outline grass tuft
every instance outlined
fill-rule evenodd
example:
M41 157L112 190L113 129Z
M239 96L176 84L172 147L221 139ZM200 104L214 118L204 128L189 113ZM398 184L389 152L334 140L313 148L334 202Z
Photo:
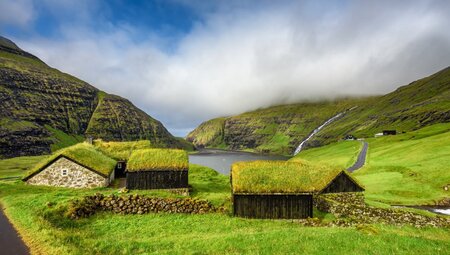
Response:
M127 164L127 171L135 171L158 170L187 170L189 167L188 155L186 151L182 150L174 149L143 149L141 150L137 150L132 153Z

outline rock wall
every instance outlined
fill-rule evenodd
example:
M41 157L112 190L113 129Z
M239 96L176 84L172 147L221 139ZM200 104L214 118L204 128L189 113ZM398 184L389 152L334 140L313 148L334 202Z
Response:
M42 185L59 187L82 188L91 188L108 186L111 179L115 178L112 176L106 178L96 173L65 158L60 158L41 172L30 178L27 182L28 184L37 185ZM62 172L64 169L67 170L67 175L63 175Z
M140 195L119 196L113 195L105 196L99 193L92 196L87 196L81 200L76 200L70 203L67 213L67 216L73 219L88 217L99 211L109 211L122 214L142 214L151 212L156 213L164 212L167 213L177 213L202 214L212 212L221 211L222 209L215 208L210 202L204 200L200 200L189 198L166 198L148 197Z
M331 213L338 218L346 218L349 220L342 222L348 225L363 224L380 223L399 226L404 225L409 225L420 228L421 227L450 227L450 218L438 216L434 217L430 217L400 209L381 208L371 207L365 204L363 193L335 193L333 194L323 194L314 197L314 206L321 211L327 212Z

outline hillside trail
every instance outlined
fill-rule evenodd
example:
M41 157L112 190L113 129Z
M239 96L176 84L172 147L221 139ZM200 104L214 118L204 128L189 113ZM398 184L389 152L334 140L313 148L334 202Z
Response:
M29 250L28 248L20 237L17 232L4 213L0 205L0 254L9 255L26 255L30 254Z
M347 169L350 172L352 172L359 169L364 166L366 159L366 157L368 149L368 143L364 141L362 141L363 145L363 147L360 152L356 161L351 167Z

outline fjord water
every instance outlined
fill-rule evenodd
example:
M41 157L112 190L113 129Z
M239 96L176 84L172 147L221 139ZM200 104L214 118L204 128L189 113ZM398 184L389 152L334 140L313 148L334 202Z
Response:
M189 155L189 162L195 164L206 166L211 168L223 174L228 175L230 172L231 165L235 162L242 161L267 160L287 160L288 157L273 155L260 154L245 152L233 151L229 151L213 149L207 149L197 152L199 153Z

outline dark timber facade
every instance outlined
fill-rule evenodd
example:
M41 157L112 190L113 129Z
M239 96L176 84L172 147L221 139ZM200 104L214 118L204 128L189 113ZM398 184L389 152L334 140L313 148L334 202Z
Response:
M148 170L144 171L130 171L126 173L126 185L127 189L169 189L188 188L188 170Z
M233 194L233 214L239 217L269 219L299 219L311 217L313 216L313 199L311 194Z

